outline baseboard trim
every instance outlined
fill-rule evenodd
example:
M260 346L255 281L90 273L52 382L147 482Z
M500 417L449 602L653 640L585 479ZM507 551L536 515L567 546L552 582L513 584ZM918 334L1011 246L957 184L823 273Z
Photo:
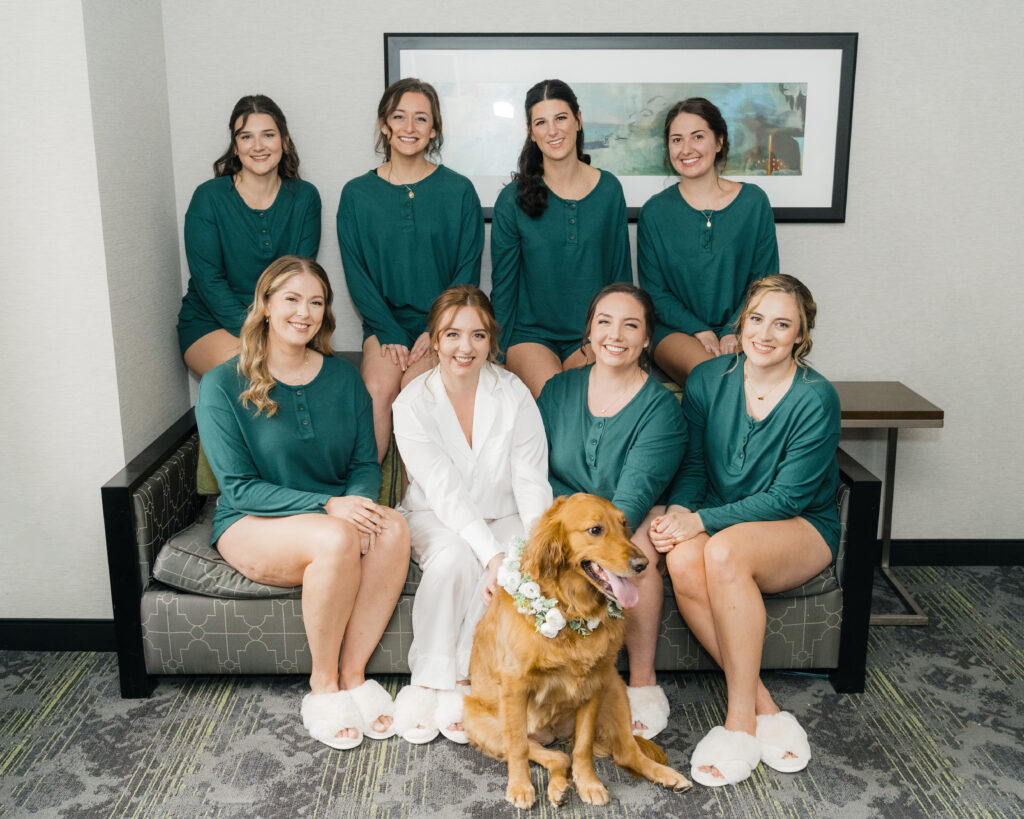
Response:
M59 651L116 651L116 639L113 619L100 620L82 619L0 619L0 650Z
M895 539L891 542L890 555L890 566L1024 566L1024 539Z

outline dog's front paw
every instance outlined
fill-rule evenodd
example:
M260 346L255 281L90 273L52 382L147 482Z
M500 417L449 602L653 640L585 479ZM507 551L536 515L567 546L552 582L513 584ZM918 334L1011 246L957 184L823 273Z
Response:
M514 783L510 781L507 787L506 794L506 799L518 809L530 809L536 800L536 793L532 784L528 780L524 783Z
M607 804L609 800L609 795L607 790L601 782L595 777L580 778L575 779L576 788L582 800L587 803L597 806L602 806Z
M552 775L547 790L549 801L556 806L562 804L571 785L570 781L564 776Z
M668 766L660 765L653 780L664 787L671 788L676 792L683 792L692 788L692 783L684 776L674 769Z

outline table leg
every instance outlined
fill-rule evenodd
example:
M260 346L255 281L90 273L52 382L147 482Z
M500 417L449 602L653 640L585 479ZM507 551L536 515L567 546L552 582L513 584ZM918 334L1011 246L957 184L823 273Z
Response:
M882 503L882 536L881 569L882 576L891 586L900 600L913 613L871 614L870 625L905 625L916 626L927 625L929 618L903 585L892 575L890 565L892 514L898 428L890 427L887 431L887 445L885 469L885 485Z

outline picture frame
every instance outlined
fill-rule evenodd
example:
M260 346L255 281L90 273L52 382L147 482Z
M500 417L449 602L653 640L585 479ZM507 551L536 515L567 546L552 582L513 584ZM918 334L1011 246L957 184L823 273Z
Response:
M443 126L442 161L474 182L488 221L498 192L510 180L527 132L523 104L526 90L541 79L557 77L571 85L579 100L584 132L584 148L595 166L614 172L623 185L630 221L635 221L645 201L678 179L664 163L663 119L672 104L689 96L706 96L720 107L730 130L730 154L722 176L761 186L769 196L777 222L845 222L857 39L857 33L685 34L421 34L385 33L385 85L412 75L432 84L440 96Z

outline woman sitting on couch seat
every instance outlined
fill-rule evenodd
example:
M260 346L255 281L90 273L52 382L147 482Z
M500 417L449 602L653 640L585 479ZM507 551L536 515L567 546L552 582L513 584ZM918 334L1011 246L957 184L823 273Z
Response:
M553 500L547 474L547 444L539 411L526 386L513 374L495 364L498 329L488 297L474 285L462 285L445 290L433 303L427 318L433 369L409 383L393 405L395 438L411 481L400 507L410 527L413 557L424 572L412 608L413 640L408 656L412 684L402 689L396 700L396 728L400 736L413 743L430 742L439 731L454 742L467 742L461 716L474 629L496 587L497 573L512 540L525 536Z
M707 786L733 784L749 777L760 761L780 772L795 772L805 768L811 755L805 732L790 712L781 712L759 678L767 617L762 595L798 587L828 567L837 554L840 528L835 500L839 479L836 452L840 434L840 405L834 386L805 363L817 308L807 288L791 275L773 275L752 284L737 324L741 353L712 359L695 367L686 385L683 407L690 433L690 447L669 495L668 511L650 524L650 540L665 556L679 610L696 637L724 671L729 698L724 726L714 727L696 747L691 758L691 778Z
M608 285L593 297L586 315L584 347L595 363L557 374L546 383L538 401L549 443L549 479L556 497L584 491L610 500L624 513L635 545L649 558L649 566L633 580L640 598L627 617L625 640L629 664L629 693L634 733L650 739L666 727L669 715L669 702L656 680L654 660L664 594L659 565L661 559L647 538L651 509L671 482L685 451L687 434L678 400L648 371L654 328L654 311L649 295L630 283L619 282Z
M331 312L332 291L325 272L314 260L286 255L271 264L262 274L241 332L241 354L208 372L200 384L196 413L200 437L221 491L213 523L212 543L230 565L252 581L279 586L302 586L303 619L312 657L311 692L302 702L302 721L313 737L336 749L358 746L364 734L379 740L393 734L391 697L377 682L364 680L364 667L389 622L408 571L409 531L401 514L375 503L382 476L377 461L370 399L354 367L332 354L330 339L336 323Z

